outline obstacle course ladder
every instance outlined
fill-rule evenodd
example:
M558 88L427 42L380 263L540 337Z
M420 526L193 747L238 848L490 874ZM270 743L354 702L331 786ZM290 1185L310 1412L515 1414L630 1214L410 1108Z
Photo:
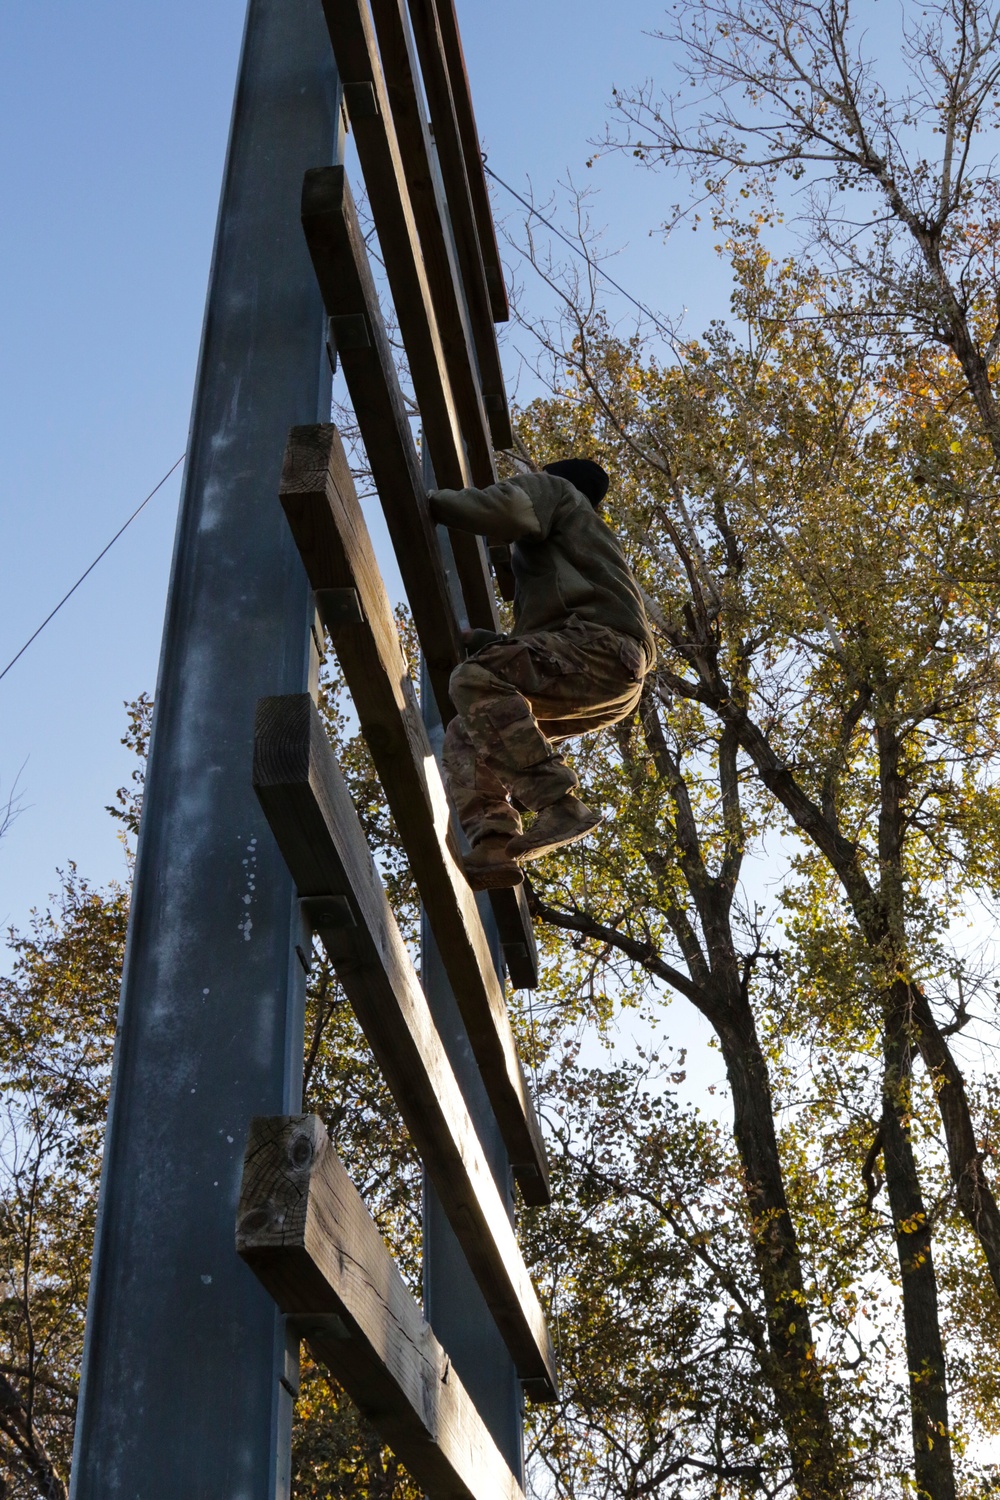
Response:
M425 461L442 487L495 483L494 448L510 446L511 434L494 326L509 314L453 1L324 0L325 17L422 421ZM307 924L322 943L372 1049L525 1391L535 1400L554 1399L557 1373L549 1334L511 1225L507 1184L497 1178L395 919L311 692L262 698L255 723L252 784L296 887ZM237 1249L319 1360L340 1382L431 1496L522 1499L521 1484L410 1293L317 1116L257 1117L249 1130L237 1223ZM422 899L425 913L518 1188L529 1205L549 1201L545 1151L508 1018L503 987L476 899L462 873L460 843L338 432L327 424L293 427L285 451L280 500L314 595L318 627L332 642ZM491 560L502 592L510 596L507 550L434 525L362 233L342 165L307 171L302 190L302 224L329 321L329 349L344 373L422 649L426 689L443 724L453 715L446 684L462 653L461 626L497 627ZM506 969L516 988L537 984L537 961L524 894L520 889L488 893Z

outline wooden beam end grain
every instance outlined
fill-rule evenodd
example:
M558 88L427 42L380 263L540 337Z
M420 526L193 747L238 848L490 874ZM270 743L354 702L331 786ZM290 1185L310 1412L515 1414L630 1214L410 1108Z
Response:
M250 1127L237 1218L237 1250L313 1351L363 1410L433 1500L523 1500L523 1494L402 1278L317 1116L255 1118Z

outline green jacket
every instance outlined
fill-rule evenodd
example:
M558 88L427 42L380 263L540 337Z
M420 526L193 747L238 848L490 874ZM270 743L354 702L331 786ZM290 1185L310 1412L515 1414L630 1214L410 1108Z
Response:
M514 604L514 635L565 628L572 617L609 628L642 641L648 649L650 667L655 659L655 649L642 598L616 537L582 494L567 479L542 472L529 474L482 489L431 491L430 510L436 520L450 527L471 531L512 544L512 566L516 584Z

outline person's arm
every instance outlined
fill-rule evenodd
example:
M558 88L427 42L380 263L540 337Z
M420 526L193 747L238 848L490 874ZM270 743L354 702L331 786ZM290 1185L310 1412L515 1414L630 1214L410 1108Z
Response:
M484 489L434 490L429 493L430 511L435 520L450 527L475 532L503 542L510 542L525 538L540 539L542 528L530 497L517 481L504 481Z

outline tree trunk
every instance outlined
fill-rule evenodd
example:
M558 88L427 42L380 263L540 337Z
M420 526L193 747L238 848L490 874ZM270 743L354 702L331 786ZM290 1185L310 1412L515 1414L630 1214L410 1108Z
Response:
M650 950L650 945L634 940L583 912L564 912L542 901L529 882L529 898L533 914L555 926L610 945L689 998L711 1024L720 1041L732 1093L735 1137L751 1221L753 1248L764 1300L771 1362L763 1372L775 1396L800 1500L842 1500L855 1489L845 1454L833 1426L821 1371L817 1367L796 1236L788 1208L774 1123L769 1077L750 1006L739 980L739 968L731 936L723 944L720 911L713 913L716 945L710 968L721 982L715 993L687 980ZM716 890L719 901L724 903L724 892Z
M28 1413L24 1402L12 1382L4 1374L0 1376L0 1431L9 1443L12 1477L22 1479L33 1487L40 1500L68 1500L67 1487L58 1473Z
M897 1009L887 1017L882 1128L884 1168L900 1270L917 1494L930 1500L954 1500L956 1493L949 1425L945 1358L939 1322L936 1278L933 1263L931 1228L923 1201L906 1118L909 1076L908 1045L905 1024Z
M935 1095L947 1144L949 1166L959 1206L982 1247L995 1288L1000 1295L1000 1207L984 1171L963 1079L926 998L916 984L904 984L908 1023L935 1085ZM860 866L857 849L809 798L756 724L726 696L720 696L718 682L699 665L700 674L708 689L705 699L724 722L733 724L743 748L753 761L763 781L800 829L826 857L843 888L866 944L875 952L883 952L891 933L883 893L874 889ZM882 851L883 871L898 862L891 851Z
M910 228L920 246L926 264L940 298L938 315L945 342L955 356L967 381L969 391L996 459L1000 462L1000 417L987 363L975 339L966 310L946 272L941 256L941 229L935 232L921 231L911 224Z
M770 1349L773 1357L772 1383L788 1442L797 1494L805 1500L828 1500L846 1495L850 1489L844 1455L832 1424L821 1371L817 1366L796 1235L787 1203L775 1130L768 1072L748 1002L741 996L727 1005L725 1020L715 1013L712 1018L723 1052L733 1100L735 1140L743 1169L746 1195L751 1216L754 1251L765 1302Z
M945 1135L951 1177L955 1186L958 1205L979 1240L995 1288L1000 1295L1000 1207L986 1177L965 1088L964 1078L938 1025L925 995L916 984L899 983L893 1002L900 1010L930 1075Z

